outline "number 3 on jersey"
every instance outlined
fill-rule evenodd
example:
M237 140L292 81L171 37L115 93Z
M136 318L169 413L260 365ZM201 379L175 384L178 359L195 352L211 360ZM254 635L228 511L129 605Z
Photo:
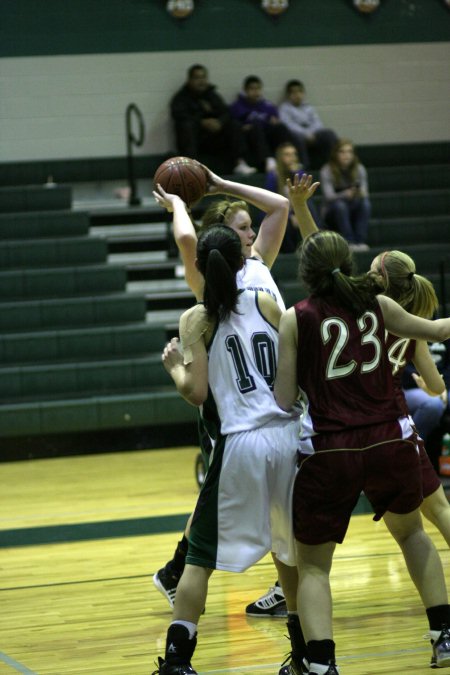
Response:
M253 354L254 364L257 370L264 379L270 389L273 390L276 367L276 352L274 342L267 333L261 332L257 332L252 335L251 339ZM255 378L250 374L249 367L238 335L233 334L228 336L225 341L227 350L231 355L236 374L236 381L240 392L245 393L256 390Z

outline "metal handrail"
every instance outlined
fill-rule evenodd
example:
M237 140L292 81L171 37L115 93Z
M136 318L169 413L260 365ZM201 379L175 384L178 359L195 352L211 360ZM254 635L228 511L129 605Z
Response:
M134 169L133 146L139 147L143 144L145 136L145 125L142 113L135 103L130 103L126 109L126 135L127 159L128 181L130 192L128 201L129 205L141 205L141 200L137 194L136 182ZM136 136L134 129L135 121L138 127Z

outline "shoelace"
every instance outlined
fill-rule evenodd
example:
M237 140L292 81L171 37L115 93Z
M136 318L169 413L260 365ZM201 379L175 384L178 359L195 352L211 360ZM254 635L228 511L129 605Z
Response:
M155 661L155 665L157 666L157 669L150 675L159 675L160 671L159 665L160 665L160 663L158 664ZM160 659L157 660L160 662L160 660Z
M287 654L287 655L284 661L281 663L281 667L285 666L286 665L292 665L294 668L293 664L294 664L292 651ZM302 658L301 672L308 672L309 668L309 666L308 661L304 658ZM296 665L295 669L297 673L298 669ZM287 637L289 636L284 636Z

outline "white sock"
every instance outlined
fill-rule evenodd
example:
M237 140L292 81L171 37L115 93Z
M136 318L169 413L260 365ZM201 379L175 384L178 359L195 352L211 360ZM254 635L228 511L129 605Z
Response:
M310 673L314 673L314 675L326 675L327 671L328 671L329 667L328 665L319 664L315 663L310 663L309 665L309 669Z
M189 633L189 639L193 639L195 636L197 632L197 625L191 622L179 620L174 620L176 621L172 621L171 625L176 624L182 625L187 628L187 629Z

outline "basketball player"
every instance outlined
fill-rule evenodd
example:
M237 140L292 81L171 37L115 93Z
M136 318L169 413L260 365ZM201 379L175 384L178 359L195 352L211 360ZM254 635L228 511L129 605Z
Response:
M210 398L209 405L216 408L219 423L211 463L201 490L191 524L185 569L178 585L172 623L168 629L164 661L159 657L159 675L196 675L191 663L196 644L197 625L206 601L208 581L214 569L242 572L271 551L283 584L286 567L295 565L292 530L291 502L300 427L299 407L284 413L276 404L272 391L276 362L280 308L269 294L253 289L238 290L236 275L245 263L241 239L231 227L221 225L207 229L200 236L197 247L197 266L204 279L203 301L184 313L180 320L181 350L176 337L167 345L163 354L163 362L181 394L192 404L198 406Z
M270 273L270 269L276 258L284 236L290 204L285 197L267 190L223 179L204 167L208 173L209 195L222 193L237 199L221 200L212 204L204 213L201 230L206 229L219 221L237 232L240 237L245 264L237 274L238 287L258 289L268 293L275 299L283 311L285 306L280 293ZM178 196L166 193L159 185L153 194L160 205L173 213L174 236L185 268L185 278L197 300L202 300L204 280L195 263L196 257L197 233L185 204ZM263 616L288 616L287 625L293 651L292 659L296 659L300 671L303 655L303 641L296 605L296 593L297 577L295 568L289 568L285 574L285 585L289 582L289 589L283 589L277 582L260 601L249 605L252 614L256 612ZM178 582L183 571L188 545L190 518L184 534L175 551L172 559L154 575L153 580L155 585L173 607ZM214 432L214 422L207 401L202 407L199 423L201 449L207 465L211 447L211 436ZM306 204L320 183L313 183L310 175L304 174L297 188L297 199L306 201L302 217L307 221L303 227L311 229L316 226ZM247 202L258 208L265 214L256 237L252 225ZM289 655L280 670L278 675L290 675Z
M440 667L450 665L450 612L441 561L433 544L423 529L419 508L422 500L422 485L416 436L397 398L385 338L385 330L400 337L424 340L444 340L450 335L450 319L430 321L409 314L390 298L375 294L380 290L373 276L351 277L352 259L347 242L334 231L319 231L307 237L301 247L299 269L302 280L311 295L287 311L280 321L279 361L275 386L275 395L280 407L289 412L300 390L308 405L303 419L300 446L300 467L295 482L293 506L299 580L298 607L310 661L309 675L337 675L332 627L332 602L329 578L335 546L343 541L354 506L363 490L373 507L376 521L382 517L401 548L410 573L426 609L433 646L433 666Z
M398 250L382 252L373 259L370 272L374 277L382 293L399 303L406 311L423 318L431 318L437 309L438 301L433 285L429 280L417 274L415 264L411 257ZM405 414L409 414L401 382L401 375L407 364L412 361L420 376L419 382L423 383L430 395L441 396L446 390L445 383L431 356L426 342L404 339L388 334L386 339L388 351L396 386L396 396L402 403ZM446 542L450 547L450 505L447 499L441 482L433 467L427 454L423 440L419 438L419 445L423 486L423 501L420 508L423 515L440 531ZM288 184L290 200L300 223L301 234L303 238L319 230L312 219L305 219L305 204L303 192L297 180Z

